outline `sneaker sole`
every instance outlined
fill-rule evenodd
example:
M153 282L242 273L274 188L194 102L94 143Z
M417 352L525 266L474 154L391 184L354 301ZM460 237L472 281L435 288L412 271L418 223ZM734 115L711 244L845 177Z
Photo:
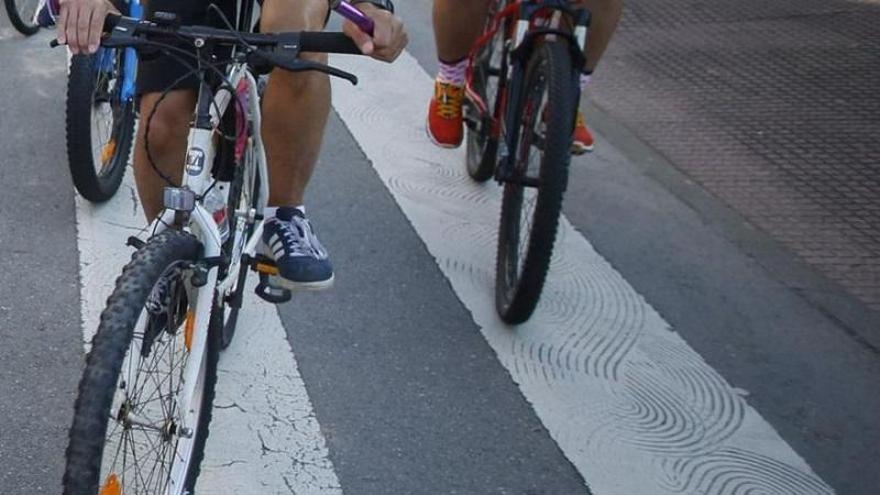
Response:
M307 282L300 282L286 279L278 275L269 275L269 286L286 289L293 291L317 291L329 289L333 286L334 280L334 273L326 280ZM262 255L271 258L270 252L261 239L257 247L257 252Z
M575 155L580 155L584 154L588 152L592 152L594 147L593 145L586 146L581 143L573 142L571 149L571 153Z
M435 145L442 148L449 149L455 149L460 147L463 141L463 139L457 144L447 144L441 143L435 139L433 135L430 130L429 122L429 118L426 118L425 125L425 130L426 134L431 142Z
M332 274L329 279L323 281L305 282L298 282L285 279L279 276L269 276L269 286L287 289L293 291L318 291L330 289L333 286L335 277Z

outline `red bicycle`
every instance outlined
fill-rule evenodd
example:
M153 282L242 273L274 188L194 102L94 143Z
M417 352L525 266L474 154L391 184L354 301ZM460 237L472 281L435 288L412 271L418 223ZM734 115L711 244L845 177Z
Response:
M481 182L494 177L503 187L496 270L496 306L501 319L510 324L522 323L531 316L539 300L549 266L568 178L572 134L580 93L578 81L584 62L584 52L590 16L588 10L571 8L566 0L492 1L484 30L471 52L468 66L464 116L467 129L466 165L471 178Z

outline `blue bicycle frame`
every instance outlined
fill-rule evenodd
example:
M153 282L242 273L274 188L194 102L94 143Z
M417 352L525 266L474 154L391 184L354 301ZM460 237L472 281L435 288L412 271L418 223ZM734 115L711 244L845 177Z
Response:
M134 48L129 47L124 49L122 69L119 79L120 89L118 93L120 103L124 104L134 100L136 89L135 85L136 79L138 61L137 54ZM100 63L96 65L100 71L107 73L112 73L114 69L116 54L116 49L99 48ZM127 0L128 10L127 16L138 19L143 19L144 15L144 9L139 0Z

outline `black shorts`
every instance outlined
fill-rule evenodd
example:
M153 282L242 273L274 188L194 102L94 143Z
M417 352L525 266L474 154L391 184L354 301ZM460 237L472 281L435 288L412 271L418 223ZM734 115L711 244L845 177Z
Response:
M137 91L139 95L149 93L161 92L169 88L176 89L197 89L199 84L198 78L194 75L182 79L191 69L176 59L162 53L141 61L138 67L137 84ZM225 27L216 12L209 11L208 6L213 3L220 7L231 23L235 24L235 0L150 0L147 15L148 19L152 17L153 12L170 12L177 15L182 25L205 25L217 27ZM188 50L192 50L191 46L181 43L178 47ZM177 58L182 58L194 65L194 60L184 56Z

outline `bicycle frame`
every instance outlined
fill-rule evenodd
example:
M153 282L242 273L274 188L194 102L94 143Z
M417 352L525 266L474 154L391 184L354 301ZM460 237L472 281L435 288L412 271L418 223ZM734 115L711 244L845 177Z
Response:
M200 89L194 123L189 132L185 170L180 188L165 188L165 212L154 224L154 234L171 227L188 229L203 243L203 260L218 259L222 254L222 242L218 226L211 213L200 203L200 198L213 185L212 167L216 150L214 131L231 103L247 105L253 129L260 129L261 115L256 81L245 63L232 64L226 78L238 91L235 96L224 90L213 94L207 83L203 82ZM226 277L218 282L218 269L216 265L208 267L205 281L197 290L194 327L190 353L195 356L205 356L210 314L215 297L223 297L232 290L241 269L249 269L241 264L241 257L232 258ZM230 222L235 221L235 229L229 235L243 235L240 219L257 224L241 253L253 257L263 229L262 215L268 200L267 164L260 132L254 132L252 136L256 170L245 170L245 175L257 172L261 178L257 195L256 207L251 211L236 211ZM190 404L203 363L188 362L184 374L184 386L182 390L181 404ZM246 102L242 101L240 95L246 95ZM185 421L183 426L191 426Z
M121 85L119 93L119 97L120 103L127 103L133 100L136 94L136 89L135 85L138 62L136 49L132 47L124 48L122 70L119 78ZM98 56L101 61L97 64L98 70L109 74L114 70L115 54L116 49L100 47L98 51ZM128 16L137 19L143 19L144 15L144 8L139 0L127 0L128 8Z
M585 60L584 53L591 13L585 9L576 10L571 8L566 0L522 0L504 4L503 0L498 2L502 8L498 9L471 50L467 77L470 82L472 64L475 56L497 33L499 29L508 28L504 36L496 102L484 102L473 92L468 92L479 112L490 118L492 138L501 138L498 161L496 167L496 179L502 182L513 180L513 170L516 158L509 150L517 150L518 133L508 133L504 130L516 128L516 99L510 96L520 94L527 63L535 42L542 37L559 37L567 40L575 67L583 67ZM539 27L534 26L535 15L548 10L552 11L548 25ZM571 19L573 29L566 29L561 25L563 15ZM573 74L573 84L577 84L577 74ZM494 103L494 108L489 108L490 103Z

